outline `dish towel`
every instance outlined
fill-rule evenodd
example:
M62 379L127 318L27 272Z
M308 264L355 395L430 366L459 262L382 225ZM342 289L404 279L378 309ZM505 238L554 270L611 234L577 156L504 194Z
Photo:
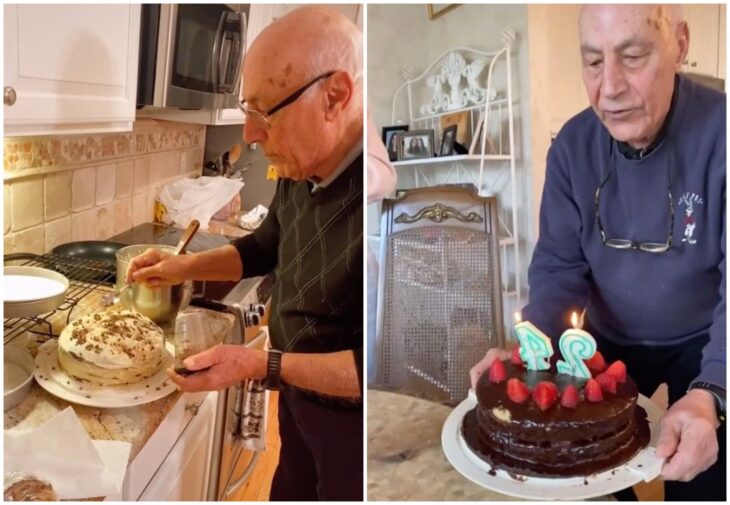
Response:
M266 451L266 437L268 413L269 395L269 390L265 388L262 380L254 379L246 381L244 385L242 411L240 425L240 435L242 439L243 447L250 450L261 451ZM270 342L268 336L264 345L265 352L270 348Z

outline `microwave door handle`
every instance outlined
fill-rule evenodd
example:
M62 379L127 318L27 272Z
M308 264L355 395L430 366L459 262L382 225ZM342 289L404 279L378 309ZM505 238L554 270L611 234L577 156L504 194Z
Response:
M222 12L220 16L215 36L212 54L212 80L214 92L219 92L219 62L222 44L223 32L224 25L226 16L226 12Z
M239 13L239 48L235 55L228 52L228 59L224 61L224 52L221 50L218 55L218 74L222 80L217 91L227 94L239 94L238 85L240 81L241 66L245 47L246 13ZM228 73L229 65L232 61L234 63L232 72Z
M236 59L236 63L234 67L233 80L230 92L237 94L237 98L240 102L240 83L242 71L242 66L247 44L247 17L245 12L239 13L240 19L240 47Z

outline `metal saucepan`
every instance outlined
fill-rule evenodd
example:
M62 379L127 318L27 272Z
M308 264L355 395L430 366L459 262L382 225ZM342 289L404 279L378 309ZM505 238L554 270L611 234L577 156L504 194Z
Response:
M69 287L69 280L61 274L44 268L25 266L5 266L4 271L3 288L4 318L32 317L50 312L57 308L64 302L66 293Z
M124 247L116 252L116 289L120 297L120 302L125 308L134 309L158 323L166 323L174 319L178 312L189 305L193 292L192 281L186 281L181 284L172 286L148 287L141 283L131 283L127 289L123 289L126 285L126 273L132 259L151 248L172 254L176 252L176 247L156 244L149 244L145 245L136 245Z

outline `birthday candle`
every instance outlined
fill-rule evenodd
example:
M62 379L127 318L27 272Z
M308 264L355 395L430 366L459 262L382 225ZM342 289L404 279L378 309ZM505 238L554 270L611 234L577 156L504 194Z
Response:
M539 330L532 324L526 321L522 321L519 312L515 312L515 318L516 322L515 329L520 345L520 357L525 363L528 370L548 370L550 366L548 360L554 353L550 339Z
M565 361L561 360L557 363L558 373L570 375L583 379L588 379L593 377L584 362L595 354L597 347L595 340L588 332L577 328L577 313L573 312L571 319L573 327L565 331L561 336L559 343L560 351Z

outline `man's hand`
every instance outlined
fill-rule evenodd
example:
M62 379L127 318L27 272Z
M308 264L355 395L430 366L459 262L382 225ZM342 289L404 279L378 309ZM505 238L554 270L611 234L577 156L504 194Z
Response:
M184 255L178 256L162 252L153 248L151 248L140 255L133 258L130 262L126 275L126 283L141 282L153 287L164 285L176 285L181 283L188 279L187 272L189 262L189 258Z
M656 452L658 457L667 458L662 470L662 476L664 480L690 481L717 461L718 445L716 430L719 426L712 394L700 389L693 389L671 406L661 421L659 439Z
M475 365L469 372L472 389L475 387L481 375L490 368L491 364L496 360L505 360L510 358L511 352L505 349L499 348L490 348L484 358Z
M246 379L262 379L266 376L267 354L263 351L251 349L240 345L218 345L212 348L187 358L182 362L189 371L208 369L185 377L174 372L173 368L166 369L168 374L173 382L177 384L181 390L188 392L209 391L221 390Z

